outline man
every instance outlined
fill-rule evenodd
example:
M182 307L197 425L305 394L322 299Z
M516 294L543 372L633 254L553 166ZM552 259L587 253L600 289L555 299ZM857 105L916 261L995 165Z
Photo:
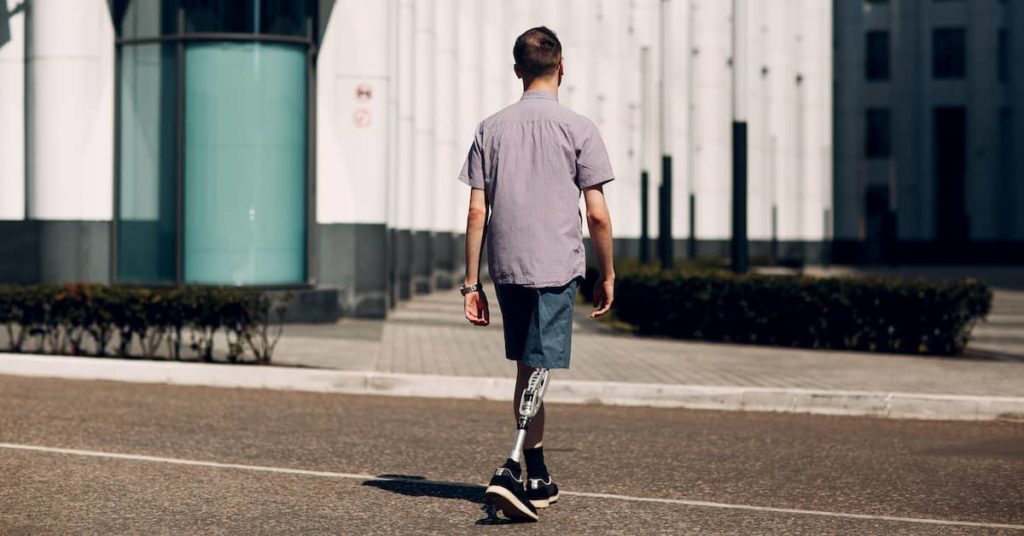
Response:
M524 92L520 100L481 122L459 178L472 187L466 233L466 275L463 287L465 317L476 326L489 325L489 305L479 283L479 265L486 227L489 272L495 285L503 320L506 357L517 362L517 379L513 405L516 417L521 394L534 368L569 368L575 292L586 270L579 204L580 193L585 198L588 227L601 272L594 290L593 319L608 312L613 301L612 226L601 185L614 179L605 146L594 122L558 104L558 89L564 73L560 41L547 27L532 28L518 37L513 48L515 75L522 80ZM544 463L542 444L545 422L543 405L528 429L523 451L528 477L525 492L519 464L510 459L494 473L486 498L499 506L508 518L520 520L537 520L536 507L544 508L558 500L558 490Z

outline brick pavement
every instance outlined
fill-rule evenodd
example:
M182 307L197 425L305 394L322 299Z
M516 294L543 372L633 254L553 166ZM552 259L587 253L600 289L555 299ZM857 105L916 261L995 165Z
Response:
M1024 396L1024 342L1020 339L1024 324L1024 292L999 291L991 319L977 328L979 338L964 358L939 358L704 343L640 337L611 330L586 318L586 307L578 307L574 331L572 370L558 373L556 378L634 383L789 388L1003 396ZM460 295L454 290L419 296L398 306L386 321L346 319L332 325L289 325L275 355L275 363L348 370L476 377L510 377L515 368L503 358L501 319L492 288L488 288L492 303L492 324L487 329L469 325L462 316Z

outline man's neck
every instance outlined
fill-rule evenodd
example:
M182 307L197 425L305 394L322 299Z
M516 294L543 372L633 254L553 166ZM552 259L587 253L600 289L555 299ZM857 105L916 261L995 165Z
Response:
M546 80L534 80L529 83L524 83L524 93L527 91L544 91L553 94L557 99L558 93L558 85Z

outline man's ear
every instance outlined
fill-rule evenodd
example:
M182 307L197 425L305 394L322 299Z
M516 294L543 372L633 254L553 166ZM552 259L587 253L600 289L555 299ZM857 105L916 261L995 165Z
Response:
M564 76L564 58L559 60L558 71L559 76Z

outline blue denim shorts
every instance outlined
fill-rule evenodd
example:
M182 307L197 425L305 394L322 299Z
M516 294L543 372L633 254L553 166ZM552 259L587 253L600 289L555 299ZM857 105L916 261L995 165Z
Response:
M580 278L576 278L563 286L543 288L530 288L519 285L501 284L495 286L503 321L506 358L522 362L526 366L534 368L569 368L571 349L571 342L575 297Z

